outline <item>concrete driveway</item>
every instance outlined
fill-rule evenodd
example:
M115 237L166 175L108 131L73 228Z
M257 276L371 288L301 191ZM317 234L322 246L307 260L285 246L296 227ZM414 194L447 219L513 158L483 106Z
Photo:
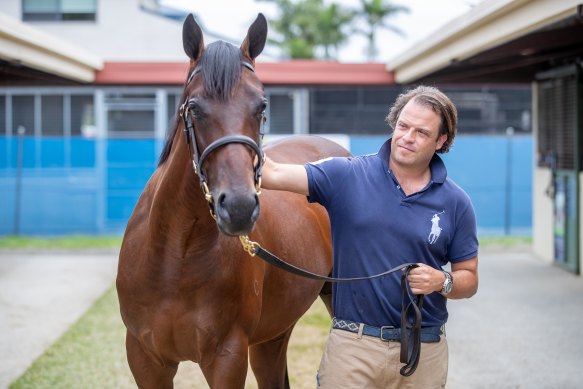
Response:
M451 317L446 328L449 343L450 357L448 389L483 388L583 388L583 337L581 331L583 323L583 279L551 265L536 259L527 251L500 251L483 251L479 259L480 284L478 294L471 299L447 302Z
M15 251L0 252L0 388L5 388L28 368L36 358L71 326L113 282L117 271L117 253L112 252L106 253L71 252L67 253L30 253Z
M525 248L521 250L483 250L480 256L480 286L478 294L471 299L449 302L450 320L447 326L450 354L448 389L487 388L583 388L583 340L580 329L583 324L583 279L536 259ZM0 388L4 388L27 369L34 360L78 319L105 290L114 283L118 253L44 253L0 252Z

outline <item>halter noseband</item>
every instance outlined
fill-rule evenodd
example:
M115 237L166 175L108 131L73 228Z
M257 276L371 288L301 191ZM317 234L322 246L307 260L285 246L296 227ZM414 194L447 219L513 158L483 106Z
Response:
M214 141L205 148L199 156L198 147L194 125L190 111L195 102L192 98L187 98L180 107L180 115L184 123L184 130L188 146L193 156L192 161L194 172L198 175L201 189L209 206L211 216L216 219L216 215L214 209L214 199L208 187L206 176L203 169L203 164L211 153L217 149L227 144L234 143L240 143L249 146L256 154L258 158L257 164L254 168L254 183L257 194L260 194L261 180L261 172L265 159L265 155L261 147L261 136L263 133L263 127L266 120L265 113L263 111L260 121L260 132L259 143L256 143L252 138L242 135L231 135L220 138ZM200 70L197 66L192 72L188 78L186 88ZM245 61L241 61L241 65L253 72L255 71L252 65Z

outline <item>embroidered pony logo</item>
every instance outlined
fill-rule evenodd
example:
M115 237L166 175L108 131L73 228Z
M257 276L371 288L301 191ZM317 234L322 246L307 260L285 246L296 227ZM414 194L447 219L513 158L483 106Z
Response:
M442 229L439 225L440 218L438 215L445 213L445 209L441 212L433 215L432 219L431 220L432 224L431 231L428 237L428 241L430 244L434 244L438 239L441 233Z

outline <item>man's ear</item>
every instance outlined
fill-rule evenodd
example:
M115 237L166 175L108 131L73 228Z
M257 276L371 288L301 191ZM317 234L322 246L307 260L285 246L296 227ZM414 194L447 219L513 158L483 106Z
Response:
M443 145L447 140L448 139L448 135L446 134L441 134L438 139L437 142L435 150L437 151L441 149Z

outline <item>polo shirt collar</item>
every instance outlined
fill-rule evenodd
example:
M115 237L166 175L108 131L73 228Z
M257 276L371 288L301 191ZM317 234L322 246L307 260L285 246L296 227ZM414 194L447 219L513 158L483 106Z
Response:
M437 153L433 153L435 154L430 162L431 176L432 182L441 184L444 183L447 177L447 171L445 165L442 160ZM381 160L385 171L389 171L388 163L390 155L391 149L391 142L392 138L389 138L381 147L377 155Z

